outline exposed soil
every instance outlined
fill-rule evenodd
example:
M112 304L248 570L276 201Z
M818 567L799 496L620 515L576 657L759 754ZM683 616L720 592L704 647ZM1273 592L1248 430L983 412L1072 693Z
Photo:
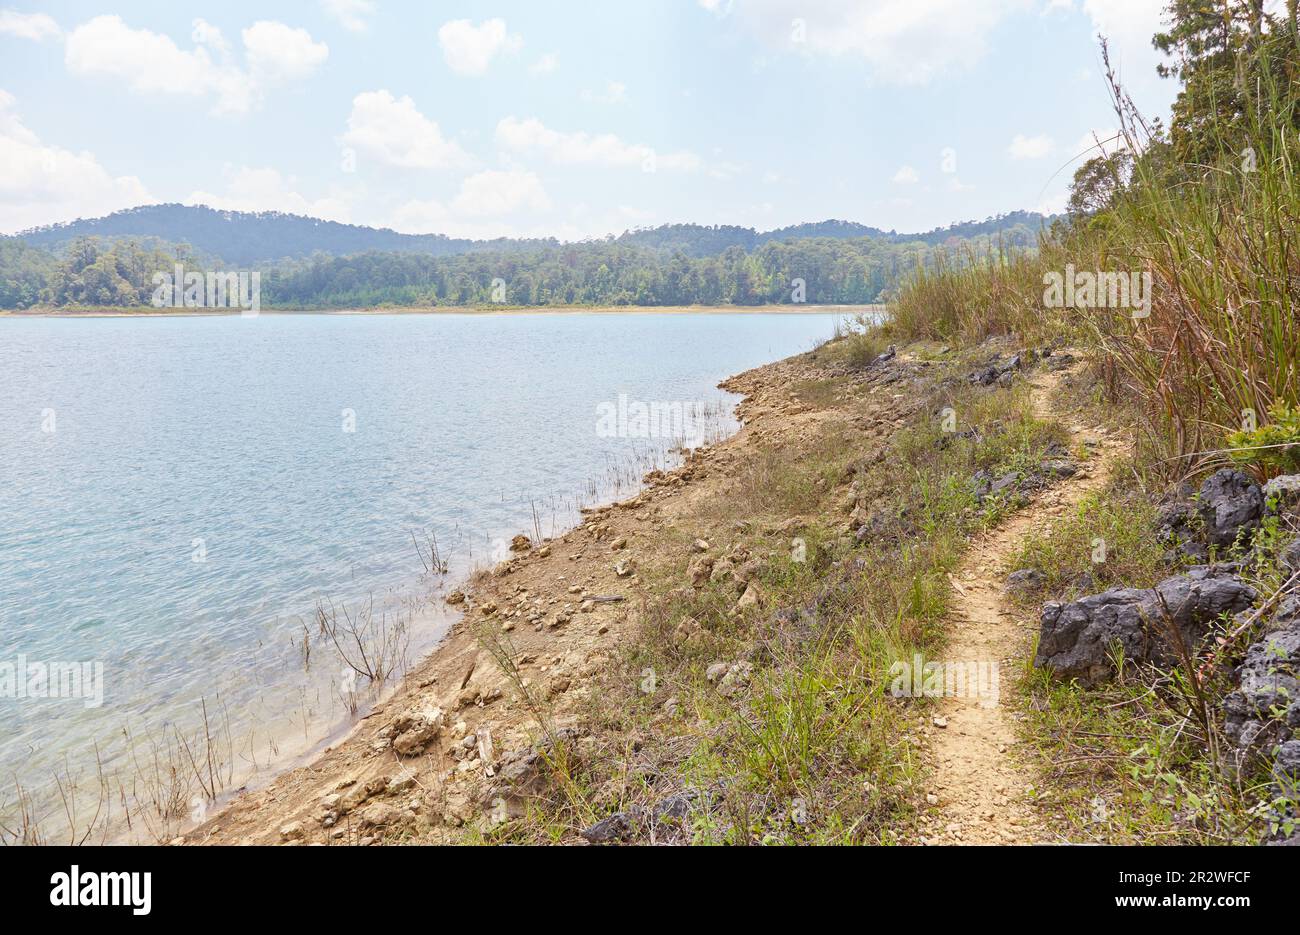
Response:
M1094 455L1079 471L970 545L961 568L953 578L955 605L946 662L996 661L999 665L999 701L991 706L974 697L946 697L936 714L935 725L946 724L932 733L933 782L939 816L928 843L997 844L1029 844L1047 840L1047 833L1037 821L1031 800L1034 779L1018 749L1017 712L1011 697L1014 681L1030 654L1037 622L1011 606L1005 591L1006 576L1015 569L1010 565L1028 534L1046 531L1052 523L1105 485L1124 445L1102 427L1082 424L1073 416L1054 410L1051 400L1064 374L1039 372L1029 378L1035 415L1063 424L1071 436L1071 448L1087 444Z
M676 470L647 475L645 490L633 498L587 512L583 524L561 537L524 546L508 561L474 577L459 621L439 648L410 674L396 692L311 763L237 797L219 814L185 835L178 843L448 843L475 838L475 819L501 805L491 798L497 771L510 770L543 736L539 703L553 731L578 724L602 678L638 630L636 610L646 592L642 577L707 529L710 507L760 447L806 442L830 430L847 429L859 438L864 452L880 448L901 423L912 401L875 385L851 408L817 407L799 400L793 387L827 375L806 355L747 371L722 385L746 397L737 409L744 427L731 439L698 451ZM1001 663L1001 703L989 708L966 699L947 699L938 707L930 742L937 805L923 834L929 843L1031 843L1045 838L1029 800L1031 773L1020 765L1011 683L1030 648L1034 626L1002 598L1008 561L1029 531L1047 526L1103 483L1122 445L1102 430L1052 410L1050 399L1062 373L1031 373L1035 409L1067 426L1074 447L1090 441L1096 445L1089 463L972 545L954 580L957 601L947 658L958 661L995 659Z
M555 730L574 724L601 675L636 631L635 609L644 588L639 572L661 560L666 547L705 533L700 518L756 446L802 441L821 431L826 420L840 420L865 439L884 439L901 419L891 414L897 403L891 393L871 397L866 416L806 405L790 389L802 380L826 376L804 356L761 367L728 380L723 387L746 396L736 411L744 425L734 437L696 452L677 470L647 475L647 486L637 497L586 512L585 522L567 534L532 546L471 582L464 615L437 649L407 677L393 696L370 712L348 735L308 765L288 772L263 788L240 794L219 813L175 843L372 843L455 841L465 834L465 824L491 806L483 797L506 752L526 750L542 737L539 720L484 641L504 647L523 686L544 702ZM442 727L418 755L398 756L392 738L414 718L416 730L440 708Z

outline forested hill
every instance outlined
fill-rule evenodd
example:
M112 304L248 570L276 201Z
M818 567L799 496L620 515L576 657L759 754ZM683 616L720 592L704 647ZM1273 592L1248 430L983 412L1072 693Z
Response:
M218 257L231 265L252 265L280 260L306 257L319 252L339 256L374 251L442 256L556 243L552 241L497 240L481 241L451 238L441 234L408 235L384 228L379 229L277 212L253 213L215 210L205 206L162 204L123 210L98 219L84 219L35 229L16 235L28 244L57 250L81 237L122 238L150 238L173 243L186 243L200 253Z
M742 227L723 225L672 224L626 232L617 239L618 243L679 251L689 256L714 256L735 245L748 251L768 243L813 238L852 239L868 238L889 243L924 243L930 245L941 245L953 238L968 239L983 235L994 236L1007 233L1009 242L1016 246L1031 246L1040 230L1049 228L1055 217L1027 211L1017 211L979 221L964 222L916 234L898 233L848 221L832 220L795 225L764 232Z
M127 209L101 218L82 220L30 230L16 235L28 244L58 251L80 238L93 236L107 239L144 238L187 244L197 253L219 258L229 265L243 266L308 257L322 253L340 257L368 252L405 253L439 257L482 252L511 251L560 246L556 240L472 240L451 238L441 234L410 234L275 212L250 213L215 210L207 207L164 204ZM1032 240L1052 219L1030 211L1014 213L917 234L901 234L847 221L833 220L798 225L765 232L728 225L675 224L629 231L614 239L618 244L680 252L691 257L716 256L734 246L749 252L767 243L810 238L869 239L895 243L921 242L937 246L952 237L966 238L1009 232L1013 241Z

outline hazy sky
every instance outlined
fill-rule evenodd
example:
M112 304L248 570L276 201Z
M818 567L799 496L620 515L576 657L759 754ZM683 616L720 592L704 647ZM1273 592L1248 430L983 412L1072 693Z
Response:
M280 210L413 232L444 232L455 236L550 235L574 239L667 222L732 223L765 229L833 217L912 232L1020 208L1057 211L1089 134L1113 127L1095 36L1105 31L1134 98L1150 117L1166 115L1175 86L1155 76L1156 53L1149 46L1163 0L610 0L605 3L356 1L173 3L79 2L20 4L0 10L0 232L95 215L147 202L176 201L245 210Z

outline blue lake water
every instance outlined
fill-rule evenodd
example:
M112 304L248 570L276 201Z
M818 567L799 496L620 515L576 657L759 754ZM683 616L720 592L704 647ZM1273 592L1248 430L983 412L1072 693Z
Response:
M354 608L374 603L408 626L412 662L446 626L435 576L426 575L411 535L424 545L433 534L452 565L447 581L499 556L504 538L539 525L546 536L572 525L577 506L607 498L665 456L672 439L611 437L597 430L598 406L619 400L697 403L723 414L717 427L729 430L732 396L715 388L727 375L810 348L830 336L841 316L814 314L263 315L259 317L0 319L0 665L26 660L102 663L103 705L80 699L6 698L0 676L0 811L16 806L15 777L38 798L59 772L93 776L96 744L110 774L138 771L139 744L156 745L201 726L205 701L239 775L305 750L349 716L337 692L341 669L320 645L306 661L301 645L319 600Z

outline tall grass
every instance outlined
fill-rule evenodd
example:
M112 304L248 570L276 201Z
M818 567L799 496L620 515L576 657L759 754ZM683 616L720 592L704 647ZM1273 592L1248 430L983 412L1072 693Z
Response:
M969 246L955 253L937 249L928 264L919 264L890 309L890 326L899 336L907 339L982 340L993 335L1013 333L1036 337L1051 330L1053 323L1044 313L1042 276L1057 249L1049 242L1043 244L1048 252L1010 249L999 243L994 251L982 253Z
M1251 95L1245 128L1213 125L1221 156L1214 165L1183 165L1172 170L1155 159L1137 159L1132 187L1116 203L1110 241L1101 251L1117 262L1152 274L1152 308L1147 320L1096 310L1086 322L1104 354L1118 367L1124 388L1133 393L1167 459L1182 470L1193 470L1218 453L1225 437L1253 419L1263 423L1275 402L1294 403L1300 390L1300 319L1297 306L1300 299L1300 191L1296 177L1297 136L1289 118L1296 105L1297 91L1277 81L1266 62ZM1112 91L1127 147L1134 152L1149 152L1153 137L1113 79Z
M890 310L890 324L900 337L981 340L991 335L1014 333L1025 339L1064 335L1092 344L1114 401L1131 404L1140 414L1157 472L1171 477L1193 472L1223 458L1227 436L1268 421L1270 409L1295 404L1300 393L1300 190L1295 173L1300 138L1291 122L1300 105L1300 93L1264 61L1251 88L1245 118L1228 125L1209 123L1220 157L1211 165L1174 163L1168 143L1144 121L1108 68L1113 101L1121 126L1119 139L1135 157L1132 174L1108 210L1043 240L1037 253L939 255L905 282ZM1063 274L1068 266L1087 271L1151 274L1150 316L1134 318L1131 308L1044 309L1044 272Z

